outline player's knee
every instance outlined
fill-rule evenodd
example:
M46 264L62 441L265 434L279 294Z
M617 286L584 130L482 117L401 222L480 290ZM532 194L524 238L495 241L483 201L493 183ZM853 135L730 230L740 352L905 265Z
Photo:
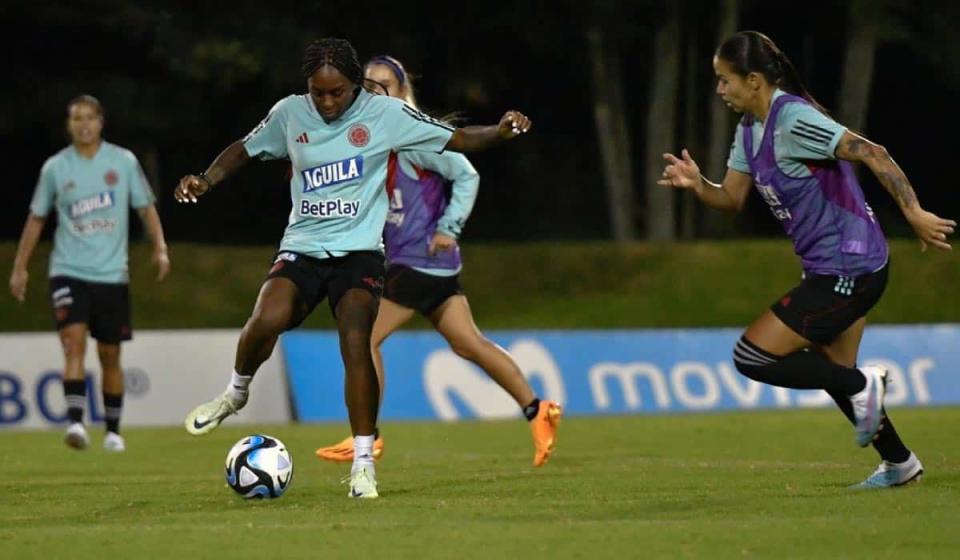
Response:
M473 361L477 360L483 351L483 343L486 342L481 339L475 339L468 338L451 341L450 348L458 356L469 361Z
M768 353L760 349L748 341L745 337L741 337L738 341L733 350L733 358L734 364L739 372L743 375L758 382L768 383L770 374L770 366L776 362L775 358Z
M97 348L98 356L102 365L115 365L119 363L120 351L119 345L109 345L99 344Z
M83 357L86 347L86 332L81 336L68 332L61 332L60 335L61 345L65 356L69 358Z
M247 331L246 335L258 337L265 336L275 336L282 332L287 326L290 320L290 312L288 309L270 308L264 308L258 307L253 313L247 323L244 330Z

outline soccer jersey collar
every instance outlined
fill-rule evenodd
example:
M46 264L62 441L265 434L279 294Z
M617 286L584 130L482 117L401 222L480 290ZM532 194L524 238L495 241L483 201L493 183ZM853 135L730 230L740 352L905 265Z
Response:
M330 122L325 121L318 111L309 93L302 95L308 106L310 114L325 125L332 126L336 126L352 117L355 113L359 112L373 94L369 93L364 88L359 87L358 92L349 108L334 121Z

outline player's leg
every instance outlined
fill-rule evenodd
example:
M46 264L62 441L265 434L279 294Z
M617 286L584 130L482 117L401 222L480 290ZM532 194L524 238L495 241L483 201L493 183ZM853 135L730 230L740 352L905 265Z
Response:
M380 396L379 384L372 354L371 343L372 332L377 316L384 278L383 256L373 252L355 252L343 257L334 267L329 287L329 302L336 318L342 359L345 371L345 399L354 440L354 456L348 496L358 498L378 498L373 452Z
M279 336L282 332L303 319L307 311L296 284L290 278L274 276L268 279L262 286L253 311L241 332L235 358L235 367L226 391L218 397L195 408L186 418L185 425L188 432L194 435L203 435L218 427L227 416L237 413L247 402L250 382L260 365L269 358Z
M120 434L119 426L122 413L124 390L124 379L120 361L120 343L106 343L98 341L97 348L102 374L102 393L106 426L106 433L104 441L104 450L119 452L125 450L125 443Z
M741 373L759 382L794 389L821 389L848 397L852 401L856 419L856 443L862 447L868 445L880 427L886 372L878 368L854 368L835 363L819 352L807 351L812 344L828 345L867 312L873 294L862 291L846 294L846 283L838 282L838 277L811 276L762 314L745 332L734 348L734 363ZM845 288L839 293L833 290L836 285Z
M381 298L371 337L371 349L378 380L380 395L378 405L382 406L385 384L385 373L380 346L394 332L411 319L415 311L384 298ZM336 462L348 462L353 460L354 454L353 437L348 437L330 446L318 448L315 452L317 456L323 459ZM384 448L383 440L377 429L373 451L374 459L379 459L382 455Z
M858 486L864 488L882 488L902 485L919 479L924 471L919 459L904 445L887 413L883 410L883 424L871 443L883 461L875 472ZM813 348L834 362L849 367L855 367L866 320L864 316L856 322L828 345L818 345ZM848 396L830 391L830 395L851 423L856 423L853 407Z
M561 407L556 403L538 399L519 367L507 351L485 337L476 326L467 298L460 293L449 297L436 309L429 316L438 332L446 339L454 353L481 368L514 399L531 425L535 447L534 466L540 466L548 460L556 442L556 431L561 415Z
M87 397L84 364L90 314L91 298L85 283L69 277L51 277L49 283L49 289L55 322L64 357L63 391L67 406L68 426L64 440L67 445L75 449L85 449L89 443L89 438L83 424L83 417Z
M103 444L106 451L121 452L125 450L125 443L120 433L119 426L122 413L124 390L124 380L120 360L122 342L132 339L129 288L127 284L111 284L91 283L89 286L92 299L90 329L91 336L97 340L97 352L102 372L101 385L106 425L106 432Z

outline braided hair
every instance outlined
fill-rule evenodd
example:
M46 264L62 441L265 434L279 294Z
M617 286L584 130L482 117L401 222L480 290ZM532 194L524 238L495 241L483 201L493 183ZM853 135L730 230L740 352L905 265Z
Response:
M305 50L303 63L301 68L304 79L308 79L320 68L327 65L334 67L349 80L356 85L362 85L364 81L363 70L355 50L348 40L337 38L323 38L312 42Z
M738 75L745 77L752 72L763 75L767 81L788 93L804 98L820 112L828 114L825 108L818 103L806 88L795 67L783 51L767 36L757 31L744 31L735 34L724 41L717 49L716 57L730 64Z

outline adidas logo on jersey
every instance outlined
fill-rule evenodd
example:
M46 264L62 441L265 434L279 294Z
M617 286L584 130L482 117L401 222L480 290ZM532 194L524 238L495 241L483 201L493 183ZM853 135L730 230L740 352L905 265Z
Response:
M309 139L307 134L308 133L304 132L296 138L296 143L305 144L309 143Z
M363 178L363 156L356 156L347 159L318 166L301 172L304 180L303 192L309 192L323 188Z

